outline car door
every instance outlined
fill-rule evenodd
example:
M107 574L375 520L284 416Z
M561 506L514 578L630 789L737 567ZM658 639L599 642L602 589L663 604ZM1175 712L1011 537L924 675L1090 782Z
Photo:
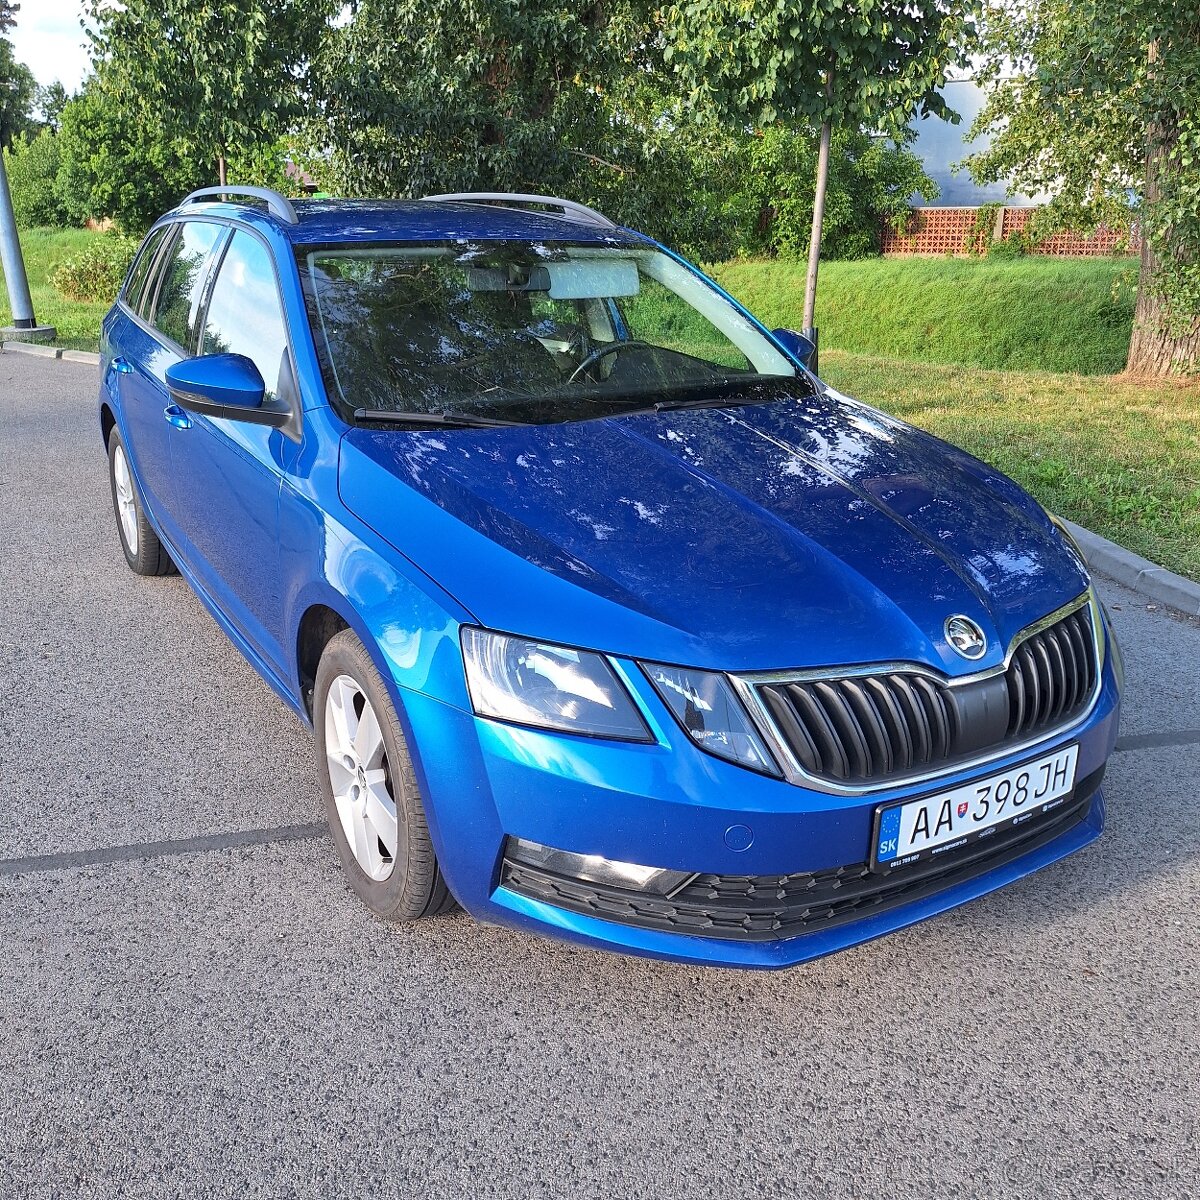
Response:
M123 322L113 348L118 352L111 362L125 425L127 447L148 511L171 542L177 537L173 498L174 489L170 443L174 432L165 370L190 352L196 338L200 305L212 255L226 231L223 226L211 222L189 221L163 228L159 242L145 249L155 252L153 264L142 276L140 257L131 276L126 302Z
M284 660L279 568L278 505L283 472L297 446L285 431L247 422L180 412L186 423L171 441L175 479L174 508L183 539L183 553L190 570L277 675ZM212 281L199 343L200 354L237 353L253 360L265 382L267 399L290 401L299 413L285 319L271 253L263 241L244 229L233 231Z

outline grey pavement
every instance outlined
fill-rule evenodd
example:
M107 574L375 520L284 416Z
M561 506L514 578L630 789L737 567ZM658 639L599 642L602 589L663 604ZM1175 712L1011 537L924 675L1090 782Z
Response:
M1110 827L1097 845L1000 893L871 944L780 975L710 970L605 955L478 924L461 913L402 928L376 923L350 895L322 831L308 735L238 655L179 578L140 580L127 571L117 544L94 408L95 367L0 354L0 1095L0 1197L357 1196L467 1197L888 1196L1055 1197L1196 1195L1200 1099L1200 623L1170 616L1117 585L1104 585L1125 650L1129 682L1122 744L1106 780Z

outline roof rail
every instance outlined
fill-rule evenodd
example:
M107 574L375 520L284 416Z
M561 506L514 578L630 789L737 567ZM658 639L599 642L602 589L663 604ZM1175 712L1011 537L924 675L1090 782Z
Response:
M440 202L487 203L505 207L518 207L530 205L540 205L563 209L563 217L605 228L617 228L616 223L593 208L573 201L544 195L496 192L465 192L423 196L423 201Z
M218 186L199 189L187 195L180 203L181 207L208 197L241 196L249 196L265 201L269 212L286 223L293 225L298 224L299 219L293 204L280 193L272 189L253 186Z

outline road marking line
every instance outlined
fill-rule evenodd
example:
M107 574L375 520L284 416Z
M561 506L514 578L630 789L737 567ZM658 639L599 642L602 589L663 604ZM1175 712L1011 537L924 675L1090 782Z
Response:
M17 876L35 873L105 864L295 841L322 839L328 834L325 821L264 829L241 831L158 842L102 847L78 851L0 860L0 876Z
M1200 744L1200 730L1174 731L1125 736L1118 739L1114 750L1118 752L1152 748Z

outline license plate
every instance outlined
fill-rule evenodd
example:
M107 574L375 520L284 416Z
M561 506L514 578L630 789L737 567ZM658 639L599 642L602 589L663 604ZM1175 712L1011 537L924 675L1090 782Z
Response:
M945 792L877 809L871 869L886 872L945 854L977 840L996 835L1002 829L1022 824L1059 807L1074 788L1078 750L1075 743L1038 759Z

